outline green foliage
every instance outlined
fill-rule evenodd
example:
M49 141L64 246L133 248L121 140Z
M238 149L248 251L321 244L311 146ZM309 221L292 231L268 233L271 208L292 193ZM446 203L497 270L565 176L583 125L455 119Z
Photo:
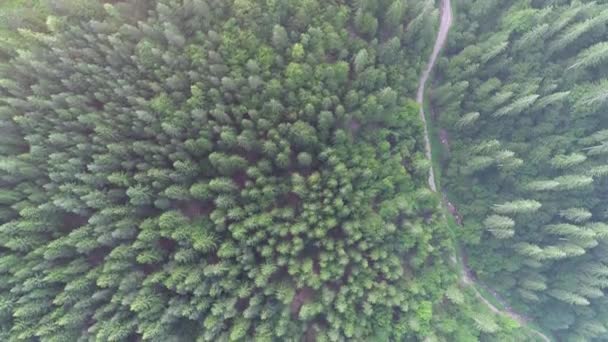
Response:
M3 45L0 73L0 279L0 340L87 341L152 341L299 340L313 336L318 340L414 340L451 334L433 323L450 317L440 309L445 287L453 286L454 275L444 260L451 246L437 209L439 198L426 188L423 130L416 105L406 98L416 89L415 75L429 49L430 3L423 1L360 2L288 1L141 0L111 1L104 5L90 1L52 1L54 16L45 21L46 9L26 24L27 44ZM454 311L467 310L471 303L454 289L450 293ZM461 335L475 336L478 332L469 320Z
M531 200L518 200L516 201L508 202L494 205L493 210L500 214L508 214L527 213L531 213L537 211L543 205L537 201Z
M589 265L601 268L608 264L605 195L608 148L607 122L604 118L608 97L606 76L606 25L608 18L608 4L604 1L508 1L458 1L456 23L449 36L448 57L438 65L436 97L438 125L448 132L450 149L442 179L463 221L460 237L467 245L466 250L471 267L481 280L509 301L516 311L555 335L556 340L573 341L594 341L606 338L605 323L605 292L608 285L605 276L589 272ZM472 316L480 330L494 331L493 323L484 317Z
M497 215L491 215L484 220L484 224L489 231L493 234L499 239L512 237L514 235L514 231L511 229L514 227L515 223L511 218L503 216Z

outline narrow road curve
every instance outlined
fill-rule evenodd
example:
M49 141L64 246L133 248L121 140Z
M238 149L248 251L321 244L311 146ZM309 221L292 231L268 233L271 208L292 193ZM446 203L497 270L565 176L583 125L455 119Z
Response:
M430 188L433 192L437 192L437 186L435 181L431 147L428 126L424 111L424 97L426 85L441 50L445 44L453 19L451 5L451 0L443 0L441 6L440 25L434 47L426 68L423 72L420 80L416 98L417 103L420 105L420 117L424 124L425 151L427 159L429 160L431 165L429 170L428 183ZM511 309L501 310L495 306L478 291L475 279L471 274L469 267L464 260L460 260L463 266L463 271L461 275L461 282L466 285L471 286L478 298L494 313L505 315L513 319L523 326L527 326L529 330L533 332L545 341L550 342L552 341L544 334L529 326L525 317L515 312ZM494 299L500 302L500 299L494 294ZM447 209L444 207L444 216ZM446 205L445 200L442 205ZM457 245L456 248L461 248Z

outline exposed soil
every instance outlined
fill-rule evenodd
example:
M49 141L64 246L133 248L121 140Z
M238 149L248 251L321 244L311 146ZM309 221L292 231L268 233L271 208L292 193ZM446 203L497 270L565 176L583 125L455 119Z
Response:
M211 213L216 207L210 202L206 202L202 201L193 200L191 201L187 201L181 202L178 206L181 212L190 219L194 219L201 216L205 216Z
M311 300L314 295L314 290L308 287L304 287L297 290L295 295L290 305L291 314L297 316L298 316L300 309L303 305Z
M238 171L238 172L233 175L232 174L232 179L239 187L241 189L245 188L245 185L247 181L249 179L245 171Z
M91 251L87 256L87 260L92 266L96 266L100 264L110 252L111 251L109 247L99 247Z
M61 231L64 232L70 232L77 228L82 226L88 223L89 217L79 215L72 213L64 213L61 218L62 222Z
M177 243L173 240L166 238L160 238L158 242L159 247L163 250L169 253L170 253L174 252L177 246Z

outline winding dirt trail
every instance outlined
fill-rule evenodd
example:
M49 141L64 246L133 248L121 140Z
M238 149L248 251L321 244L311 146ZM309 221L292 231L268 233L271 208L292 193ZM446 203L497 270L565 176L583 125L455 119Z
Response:
M443 0L442 2L440 26L433 50L426 68L423 72L420 80L416 98L416 100L420 105L420 115L424 125L426 157L431 161L432 161L432 154L426 119L423 106L424 100L424 94L427 82L441 50L447 40L447 36L452 23L452 19L451 0ZM437 192L436 181L435 183L433 166L431 162L431 166L429 170L428 183L432 191Z
M453 19L451 4L451 0L443 0L441 4L440 26L431 56L426 67L421 76L417 93L416 100L420 107L420 117L424 124L425 149L427 159L432 162L429 170L428 185L433 192L437 192L437 187L434 175L434 170L432 160L432 151L430 141L428 126L424 111L424 99L426 84L436 63L437 58L446 41ZM465 260L456 261L461 263L463 267L463 271L461 275L461 282L471 287L480 301L484 303L491 311L497 314L505 315L516 321L521 325L526 327L546 342L552 342L549 337L533 328L528 325L528 320L522 315L515 312L505 304L506 309L502 310L498 308L479 292L476 286L480 286L472 275L472 273ZM501 299L494 292L490 290L495 300L502 303ZM442 205L446 205L445 199ZM461 248L457 245L456 248Z

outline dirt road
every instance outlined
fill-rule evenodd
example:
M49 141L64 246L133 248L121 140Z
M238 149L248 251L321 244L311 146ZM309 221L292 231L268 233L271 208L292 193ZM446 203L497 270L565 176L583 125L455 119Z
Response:
M425 142L425 146L427 159L432 160L431 148L426 119L423 106L426 84L434 66L437 58L446 41L449 30L452 23L452 17L451 4L450 0L444 0L442 3L440 26L433 50L426 68L423 72L420 80L416 98L416 100L420 105L420 115L424 124ZM430 188L436 193L437 189L435 182L433 166L431 162L431 166L429 170L428 183Z
M420 105L420 117L424 124L424 130L426 157L431 163L428 179L428 185L432 191L437 192L437 187L434 176L434 172L432 160L432 152L428 130L428 124L424 112L424 96L426 85L440 52L446 41L453 20L450 0L443 0L441 6L440 26L433 50L426 68L423 72L420 80L416 98L417 103ZM537 335L546 342L552 341L544 334L529 326L525 317L515 312L505 304L506 309L502 310L493 305L488 299L481 294L477 288L480 285L476 283L471 271L467 264L464 260L458 260L463 266L463 271L461 275L461 282L466 285L471 286L479 300L485 304L492 312L508 316ZM501 302L497 295L493 295L495 301ZM490 290L491 294L495 292ZM457 245L456 248L461 248Z

